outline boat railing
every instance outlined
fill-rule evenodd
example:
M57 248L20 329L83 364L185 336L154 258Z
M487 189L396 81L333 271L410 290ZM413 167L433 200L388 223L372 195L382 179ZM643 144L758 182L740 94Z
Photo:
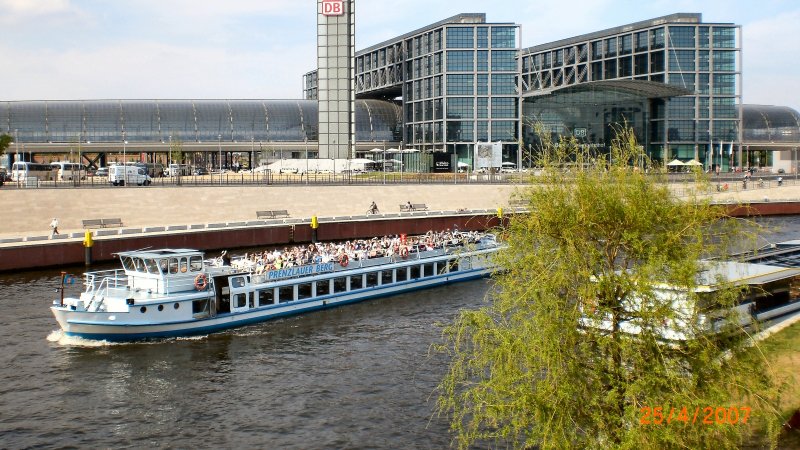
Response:
M105 290L117 288L123 288L127 286L128 282L128 278L124 270L117 269L115 270L111 270L91 272L85 274L84 284L86 288L85 292L93 296L97 295L98 292Z

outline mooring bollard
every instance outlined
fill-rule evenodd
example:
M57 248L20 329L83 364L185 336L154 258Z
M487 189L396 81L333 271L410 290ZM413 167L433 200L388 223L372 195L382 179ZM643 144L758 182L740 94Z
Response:
M93 239L91 230L85 230L85 236L83 242L85 249L85 265L89 267L92 263L92 255Z

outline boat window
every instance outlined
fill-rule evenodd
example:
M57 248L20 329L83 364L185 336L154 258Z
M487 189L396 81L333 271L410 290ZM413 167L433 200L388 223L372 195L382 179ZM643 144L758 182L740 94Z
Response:
M357 275L350 277L350 289L353 290L360 289L364 288L363 278L363 274L361 275Z
M135 266L131 257L127 257L122 258L122 264L125 270L131 271L135 271Z
M147 268L148 273L155 274L159 274L159 270L155 260L151 259L145 259L145 264Z
M435 275L434 274L434 264L432 263L427 263L423 265L423 277L427 277Z
M209 307L210 303L208 299L202 299L200 300L196 300L192 301L192 313L194 318L201 317L207 317L210 313Z
M312 296L312 285L313 284L309 283L298 284L298 299L304 299L311 298Z
M332 280L320 280L322 281L317 281L316 291L316 295L319 296L326 295L330 294L330 281Z
M201 256L192 256L190 259L190 270L193 272L202 271L203 267L203 263L202 258Z
M450 260L446 261L438 261L437 266L438 274L446 274L448 271L449 266L451 262Z
M408 271L408 267L401 267L403 268L398 268L396 271L396 281L399 282L405 281L409 278L407 278Z
M233 304L235 308L242 308L246 306L247 304L247 295L244 293L238 293L240 294L235 294L233 297Z
M366 274L366 286L367 288L372 287L374 287L378 285L378 272L370 272Z
M245 278L241 276L237 276L239 277L232 277L230 283L231 287L236 288L240 288L244 286L245 284Z
M452 272L461 270L458 268L460 267L458 259L454 259L449 261L449 271Z
M415 280L421 278L421 266L417 265L414 265L410 267L410 279Z
M468 270L472 268L471 261L470 257L462 257L460 261L460 269L463 270Z
M170 258L169 263L169 271L172 275L178 273L179 263L177 258Z
M291 286L285 286L280 288L279 289L279 294L278 298L280 303L288 302L294 300L293 287Z
M390 270L385 270L381 272L381 284L391 284L393 281L393 270L389 269Z
M136 267L136 271L139 272L145 272L147 271L143 260L139 258L135 258L134 261Z
M274 300L273 289L266 289L257 291L258 295L259 302L259 306L263 306L273 304Z
M166 274L168 273L168 260L166 259L160 259L159 262L161 273Z
M188 261L186 257L182 257L184 258L180 258L179 262L180 266L180 272L185 273L187 272L188 268Z
M337 278L333 280L333 285L334 293L338 293L345 292L347 289L346 278L342 277L341 278Z

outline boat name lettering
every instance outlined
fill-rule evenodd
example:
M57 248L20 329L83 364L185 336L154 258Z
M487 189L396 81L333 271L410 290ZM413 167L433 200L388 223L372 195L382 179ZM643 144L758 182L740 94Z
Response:
M319 264L296 267L291 267L269 271L268 276L269 281L282 278L298 276L333 271L334 269L334 263L323 263Z

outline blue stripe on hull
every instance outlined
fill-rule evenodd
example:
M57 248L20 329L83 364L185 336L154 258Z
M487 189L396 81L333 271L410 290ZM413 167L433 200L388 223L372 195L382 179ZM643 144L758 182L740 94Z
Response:
M383 297L387 297L449 284L474 280L487 277L489 273L482 269L472 274L464 274L465 276L452 279L447 276L443 276L439 279L428 279L426 283L416 283L407 285L400 290L389 290L397 285L395 284L384 290L367 289L364 294L352 299L331 303L308 305L302 308L290 311L278 312L256 317L237 320L203 327L141 333L88 333L64 332L65 335L95 340L118 341L128 341L152 338L180 337L202 335L224 330L285 317L293 316L324 309L328 309L340 306ZM305 303L315 303L319 301L327 302L326 298L319 298ZM334 299L335 295L328 298ZM285 305L291 306L292 302ZM145 326L153 326L152 323Z

